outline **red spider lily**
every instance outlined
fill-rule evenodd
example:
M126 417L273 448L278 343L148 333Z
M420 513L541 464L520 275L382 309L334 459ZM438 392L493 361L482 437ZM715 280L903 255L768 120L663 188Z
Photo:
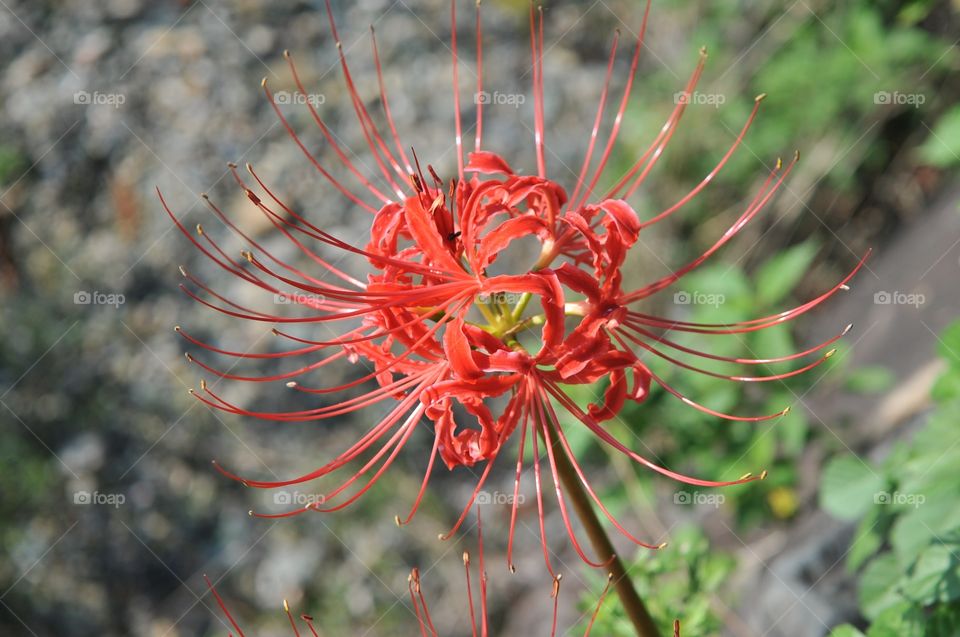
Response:
M542 13L529 12L537 175L518 175L505 159L483 148L483 104L477 104L474 149L464 160L458 73L456 1L451 6L457 176L446 183L429 164L424 171L415 152L406 153L389 108L375 37L373 48L385 128L378 125L357 90L328 3L327 10L346 86L370 153L388 189L382 191L356 167L308 99L309 113L339 160L359 186L357 192L340 182L313 156L283 114L264 80L263 90L290 136L324 179L349 200L372 214L370 240L362 247L343 242L282 201L248 163L249 182L231 165L232 174L254 207L320 270L312 273L291 265L243 232L220 208L204 197L216 217L251 246L240 261L230 256L199 226L194 237L161 201L182 233L219 267L268 293L290 299L305 311L295 318L256 310L225 297L184 269L186 294L215 310L233 317L272 324L277 337L297 344L292 350L263 354L221 349L176 328L192 344L216 354L237 359L307 358L297 370L268 376L242 376L187 356L218 379L258 382L280 381L305 394L353 393L336 403L300 411L254 411L229 402L204 381L195 396L210 407L229 413L282 422L309 422L339 417L383 402L393 405L388 414L328 463L304 475L276 481L248 480L217 466L226 475L258 489L302 484L334 473L360 459L363 465L306 507L262 517L285 517L308 511L335 511L354 503L381 478L417 429L432 430L433 442L421 486L403 525L416 514L438 455L448 467L483 465L475 490L447 537L460 527L509 439L517 439L515 495L519 493L525 445L529 436L544 558L553 575L546 546L540 448L542 443L567 533L582 560L599 567L581 548L570 521L555 454L567 455L580 483L611 524L639 546L658 548L631 535L602 504L572 452L556 406L562 407L603 442L651 470L687 484L716 488L763 479L765 472L728 481L713 481L682 475L639 454L611 434L603 423L616 417L626 401L644 402L653 383L697 410L730 420L760 422L784 415L737 416L714 411L685 396L652 371L646 361L654 355L687 370L741 382L772 382L811 370L835 351L822 352L850 329L805 351L773 359L728 358L689 348L669 338L670 332L742 335L800 317L846 287L865 259L837 285L811 301L774 315L732 324L691 323L635 312L630 306L672 285L724 246L769 203L797 162L778 163L731 227L702 255L668 275L634 290L624 290L623 261L643 230L682 209L712 181L745 138L764 97L760 95L731 146L705 178L676 203L644 222L629 204L672 138L690 99L680 99L653 142L612 189L599 197L595 191L616 143L637 70L649 11L648 2L608 139L594 162L620 37L614 36L601 97L582 166L571 196L546 174ZM537 237L541 250L533 266L519 274L491 274L491 267L515 239ZM757 365L811 358L790 372L764 376L731 375L698 367L683 357L697 357L724 364ZM364 365L369 373L336 387L309 387L295 379L337 362ZM344 271L309 247L315 242L360 258L374 271L363 280ZM581 409L566 393L563 386L601 383L608 385L600 401ZM343 325L329 340L306 339L283 330L285 324ZM482 94L482 37L478 4L476 19L478 95ZM691 96L703 71L704 52L682 93ZM510 560L519 498L515 497L510 521ZM299 91L306 93L289 53L285 55ZM378 387L362 394L366 381L375 381Z
M465 551L462 555L466 584L466 593L471 633L475 637L488 637L490 628L487 598L487 588L488 580L484 565L483 539L478 508L478 557L479 579L479 610L475 604L475 596L471 571L472 561L470 553ZM413 567L408 578L408 592L413 611L421 637L440 637L430 612L426 597L423 592L420 570ZM228 622L239 637L244 637L244 632L209 578L204 576L207 585ZM549 636L553 637L557 634L560 588L562 577L556 576L552 583L550 596L553 601L552 621ZM611 585L612 575L610 575L591 613L583 637L589 637ZM283 608L291 627L293 636L300 637L302 634L286 600L283 601ZM299 618L303 626L315 637L319 637L318 629L312 616L304 614ZM680 621L675 619L673 626L673 637L680 637Z

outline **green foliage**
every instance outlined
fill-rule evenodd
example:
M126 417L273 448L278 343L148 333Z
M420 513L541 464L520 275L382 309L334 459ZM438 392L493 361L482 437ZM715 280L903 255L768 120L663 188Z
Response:
M714 605L711 600L724 590L723 583L734 570L735 562L732 556L711 549L708 541L700 529L685 527L674 534L673 542L663 550L642 553L628 568L653 618L666 634L675 619L680 619L685 635L713 635L723 626L713 609ZM615 596L611 595L605 599L592 634L614 637L631 637L636 634ZM584 597L584 610L591 608L590 597Z
M920 155L923 160L933 165L946 168L960 164L960 106L955 106L937 122L929 137L919 149Z
M960 321L947 330L940 341L940 352L947 362L947 369L932 391L937 406L926 425L909 444L900 443L883 462L866 468L862 461L849 455L836 458L826 467L821 485L821 504L833 514L844 519L861 519L847 559L847 568L860 571L859 598L862 612L872 623L866 637L953 637L960 625L960 491L957 487L956 468L960 463L957 415L960 403ZM859 634L848 627L839 627L831 637L846 637ZM876 489L872 502L864 501L870 489Z
M823 508L840 519L851 520L862 516L876 503L877 495L885 485L883 478L861 459L853 456L842 456L827 466L821 479L820 503Z
M852 392L863 393L877 393L885 390L891 387L895 381L895 377L892 371L884 367L878 366L871 366L869 367L863 367L850 372L845 379L845 389Z
M21 154L15 149L6 145L0 144L0 185L6 185L16 180L25 167L25 161Z
M806 242L771 257L767 263L758 270L755 280L757 288L758 299L761 304L772 305L783 301L807 273L817 251L817 246L812 242Z
M687 109L679 136L689 143L672 145L662 161L668 166L650 187L664 194L680 191L712 169L716 161L741 126L756 94L767 93L757 122L746 138L746 146L735 154L714 181L711 197L695 199L688 207L687 219L702 219L741 201L743 189L779 157L789 157L796 147L803 153L829 148L846 159L823 177L830 186L853 190L857 185L851 180L859 162L881 164L889 159L889 149L872 141L883 130L879 125L868 131L867 123L889 115L897 108L916 123L921 117L937 136L929 135L922 159L943 166L957 163L960 117L956 111L938 121L937 93L958 56L951 40L939 39L918 23L929 15L931 2L920 0L908 4L892 16L887 3L870 0L852 0L845 2L798 5L785 1L747 5L721 3L696 4L697 25L690 39L688 56L668 69L658 69L644 82L649 94L671 96L681 89L687 71L696 63L696 48L705 43L710 54L698 92L724 97L720 107L694 105ZM612 175L622 176L649 144L674 105L671 99L638 102L629 113L631 126L625 129L626 151L617 156ZM881 94L899 94L923 101L918 109L911 103L890 104ZM748 50L729 46L749 28L756 29ZM870 152L858 157L858 149L869 147Z

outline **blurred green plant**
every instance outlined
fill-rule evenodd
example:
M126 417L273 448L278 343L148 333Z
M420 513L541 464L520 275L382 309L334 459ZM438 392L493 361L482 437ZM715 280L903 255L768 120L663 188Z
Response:
M919 149L920 157L929 164L939 167L946 168L960 164L960 106L955 106L950 110L939 120L931 131L928 139Z
M639 593L644 599L652 616L666 635L675 618L680 619L684 635L713 635L723 627L722 618L718 616L714 601L721 593L724 582L734 570L737 562L731 555L711 549L709 541L697 527L683 527L673 535L673 542L663 550L642 552L627 568L637 583ZM602 605L592 634L608 637L629 637L635 634L620 604L612 596L608 596ZM596 601L587 593L581 603L588 616Z
M25 169L26 161L21 153L16 149L10 146L4 144L0 144L0 185L7 185L18 175Z
M956 472L960 462L957 416L960 411L960 321L948 328L940 340L940 352L948 366L931 391L936 405L925 426L912 440L898 443L884 461L870 465L853 455L838 456L825 467L820 496L822 507L840 519L860 520L845 563L850 572L859 572L859 600L862 613L871 622L866 637L955 637L960 626L960 495ZM864 633L847 624L834 630L831 637L863 637Z
M805 155L820 148L826 157L843 157L843 162L832 166L832 158L819 167L826 183L841 190L856 191L859 166L884 167L896 150L882 140L884 127L874 124L901 115L910 127L920 127L921 118L931 129L919 158L940 167L959 162L960 112L956 107L943 115L942 84L958 58L957 50L922 24L937 3L926 0L908 3L870 0L852 0L840 3L811 3L773 2L745 7L737 3L696 3L696 23L689 44L689 56L682 62L656 65L643 79L649 99L637 100L629 110L623 148L615 157L614 176L623 174L650 143L675 102L664 98L680 90L695 62L698 45L705 44L711 56L696 92L715 98L707 106L695 102L687 110L679 137L689 141L675 143L664 155L661 169L649 187L666 199L708 172L739 130L758 93L768 94L757 122L738 151L713 182L711 197L692 200L685 218L694 223L740 201L743 185L757 178L760 161L771 167L775 159L799 148ZM743 51L729 43L744 40Z

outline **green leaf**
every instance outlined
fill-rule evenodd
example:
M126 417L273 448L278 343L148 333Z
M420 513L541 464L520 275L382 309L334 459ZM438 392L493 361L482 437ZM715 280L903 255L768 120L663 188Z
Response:
M926 140L919 149L919 153L922 160L937 167L949 167L960 163L960 107L954 107L939 119Z
M851 572L859 568L866 560L874 555L883 544L883 536L881 532L879 519L882 511L881 507L876 507L867 514L861 521L854 536L847 558L847 569Z
M766 306L770 306L784 299L807 273L818 249L817 245L811 240L788 249L771 258L759 269L756 279L757 294L761 303Z
M860 393L879 393L891 387L894 383L896 379L895 374L890 370L881 366L872 366L868 367L863 367L852 371L845 380L845 387L850 391Z
M916 492L912 489L890 494L894 506L898 505L897 499L905 504L891 531L890 537L892 548L904 565L912 564L928 546L940 538L946 538L960 526L960 504L954 481L938 481L929 485L921 492ZM925 464L932 469L936 458L932 458Z
M950 369L941 375L936 381L931 391L931 395L934 400L940 403L960 397L960 370Z
M907 597L925 606L937 601L949 602L960 597L960 560L957 556L958 546L946 546L941 544L928 547L919 557L904 585L904 592Z
M889 608L878 616L868 631L867 637L924 637L924 618L922 609L909 603L902 603Z
M939 338L939 351L941 356L947 361L951 368L960 370L960 320L946 328Z
M839 519L848 520L856 519L868 511L876 502L877 494L882 492L885 481L874 469L856 457L847 455L836 458L829 463L823 473L820 491L820 506Z
M903 598L899 591L899 587L902 570L896 556L891 554L885 554L872 561L863 573L860 584L859 597L862 610L868 618L875 618L888 608L903 601Z

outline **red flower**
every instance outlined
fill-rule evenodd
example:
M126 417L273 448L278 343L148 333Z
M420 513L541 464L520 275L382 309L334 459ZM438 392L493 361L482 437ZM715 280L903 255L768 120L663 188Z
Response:
M298 392L320 395L346 392L341 402L300 411L255 411L233 404L204 382L195 396L210 407L230 413L283 422L310 422L342 416L380 403L393 404L388 414L328 463L307 474L278 481L250 480L219 470L251 487L272 488L304 483L337 472L356 460L364 463L314 503L273 517L345 508L378 482L417 429L432 431L433 443L421 487L403 524L417 511L438 455L448 467L484 465L473 494L448 536L459 528L509 439L517 441L515 496L519 491L529 433L545 561L551 571L544 533L540 449L542 443L568 534L582 559L597 566L582 550L570 523L555 454L568 455L577 478L606 517L635 544L656 548L632 536L602 505L572 453L556 406L568 411L603 442L652 470L687 484L712 487L744 483L764 477L748 474L734 481L712 481L681 475L644 457L614 437L602 423L616 417L626 401L644 402L653 382L697 410L726 419L759 422L783 415L737 416L716 412L681 394L652 371L646 362L653 355L692 371L743 382L773 381L802 373L822 363L832 352L817 354L847 332L803 352L772 359L728 358L694 350L668 338L672 331L730 335L763 329L801 316L842 289L863 263L826 293L790 311L737 324L702 324L671 320L634 311L631 305L670 286L721 248L769 203L797 160L784 169L779 162L735 223L701 256L667 276L632 291L624 288L623 260L644 229L680 210L716 176L742 141L761 106L760 95L735 141L707 177L674 205L643 222L629 204L675 132L688 100L679 101L652 144L622 179L602 197L594 193L615 145L631 92L647 21L647 12L631 57L631 67L609 136L592 171L618 43L615 36L606 79L582 167L571 196L546 174L543 80L543 17L530 12L537 175L517 175L506 160L482 147L483 104L477 104L475 148L464 162L459 93L454 91L458 175L447 184L429 164L425 175L416 154L407 155L391 116L374 40L381 106L389 132L384 136L355 88L328 4L328 13L349 95L372 157L391 192L383 193L353 164L308 99L310 113L330 147L366 194L358 194L333 177L309 151L280 111L264 81L262 88L285 128L322 177L349 200L372 214L370 239L363 248L338 239L283 202L248 164L252 183L230 168L249 200L318 270L298 270L247 235L208 199L212 212L251 246L241 262L228 255L200 226L196 238L170 213L180 230L216 265L256 287L302 306L302 314L294 317L255 310L227 298L184 270L186 293L215 310L234 317L273 324L275 336L296 343L295 349L261 355L218 348L176 328L193 345L223 356L248 360L307 356L309 361L295 371L269 376L242 376L187 357L220 379L257 382L284 381ZM749 366L818 356L791 372L768 376L724 375L684 361L683 355ZM542 246L533 266L519 274L490 273L511 241L534 236ZM365 366L370 372L337 387L311 387L294 380L336 362ZM333 247L373 268L366 280L345 272L309 247L313 243ZM601 399L583 410L564 392L563 385L594 384L604 379L609 385ZM314 341L283 330L285 324L324 325ZM703 54L683 93L693 92L706 60ZM457 83L458 41L453 27L454 88ZM478 8L477 21L478 67L483 68ZM514 497L510 531L511 548L518 500ZM366 381L376 381L378 388L359 394ZM306 92L287 54L298 90ZM323 337L335 325L344 327L332 337Z

